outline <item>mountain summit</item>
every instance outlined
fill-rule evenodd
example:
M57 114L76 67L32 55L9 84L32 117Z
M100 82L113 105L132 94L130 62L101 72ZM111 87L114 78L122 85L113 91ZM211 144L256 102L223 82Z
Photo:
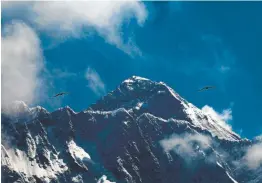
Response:
M104 183L108 182L147 183L159 182L166 183L174 182L179 183L234 183L238 182L257 183L262 182L261 174L262 170L261 166L251 170L244 165L245 153L249 147L260 142L243 139L231 130L224 127L221 123L181 97L172 89L163 82L155 82L145 78L134 76L125 80L114 90L90 106L87 110L77 113L67 106L50 113L41 107L29 108L23 103L14 103L13 109L17 109L16 104L24 109L22 115L2 114L2 157L1 161L3 182L85 182Z
M91 109L101 111L111 111L122 107L132 113L139 115L146 112L162 118L166 120L172 118L189 121L191 124L196 126L202 129L207 129L215 136L222 139L233 140L240 140L240 137L235 133L230 130L223 127L218 121L218 119L215 119L205 113L184 99L177 93L171 88L162 82L154 82L148 79L136 76L132 76L132 77L125 80L121 84L117 89L111 92L100 100L95 104L91 105Z

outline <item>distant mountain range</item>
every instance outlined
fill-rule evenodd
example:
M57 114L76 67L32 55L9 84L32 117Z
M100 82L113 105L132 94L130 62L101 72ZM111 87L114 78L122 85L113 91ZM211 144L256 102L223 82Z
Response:
M112 182L123 183L262 183L262 166L250 167L247 162L246 158L249 147L262 143L261 139L250 140L241 138L238 134L220 124L217 120L202 111L184 99L172 89L163 82L155 82L145 78L134 76L124 81L113 91L109 93L84 111L77 113L67 106L50 113L42 107L29 108L24 102L14 102L10 107L9 113L2 111L2 143L1 155L2 183L22 182L27 183L61 183L65 182L80 183L108 183Z

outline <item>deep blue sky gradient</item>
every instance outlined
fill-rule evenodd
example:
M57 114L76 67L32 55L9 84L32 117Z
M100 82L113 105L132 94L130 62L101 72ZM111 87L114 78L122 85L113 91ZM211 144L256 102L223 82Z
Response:
M237 132L243 130L242 136L250 138L262 133L262 123L260 115L262 114L262 22L262 2L257 2L145 2L149 15L142 28L132 21L123 25L122 30L125 38L132 34L136 44L142 52L142 56L131 57L112 45L106 43L104 39L95 34L79 39L71 38L52 47L53 40L42 34L40 36L42 43L47 70L51 71L56 68L63 69L76 74L76 77L60 78L55 78L54 83L48 95L61 91L69 91L71 95L65 96L61 106L70 105L76 112L87 108L90 104L95 102L99 97L87 87L87 82L84 76L88 67L95 69L105 83L107 92L113 90L125 79L133 75L143 76L152 80L165 82L183 97L201 109L205 104L211 106L220 113L223 109L231 108L233 117L232 123L233 129ZM217 89L200 93L195 91L204 85L215 85ZM56 108L44 101L41 105L52 111ZM3 25L7 20L2 20Z

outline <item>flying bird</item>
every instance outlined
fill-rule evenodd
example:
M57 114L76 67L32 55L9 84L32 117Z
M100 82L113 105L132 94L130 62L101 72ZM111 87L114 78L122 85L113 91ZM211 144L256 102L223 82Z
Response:
M212 88L216 88L213 86L206 86L197 91L202 91L211 89Z
M63 92L59 93L52 97L56 97L61 96L69 93L67 92Z

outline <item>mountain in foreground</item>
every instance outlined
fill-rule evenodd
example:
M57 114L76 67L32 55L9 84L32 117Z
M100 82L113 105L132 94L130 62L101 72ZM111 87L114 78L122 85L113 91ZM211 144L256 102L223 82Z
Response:
M220 121L208 115L181 97L163 82L155 82L145 78L134 76L122 82L114 91L109 93L86 110L78 113L74 112L69 106L61 108L51 113L41 107L29 108L24 102L14 102L10 107L11 113L2 112L2 143L1 152L2 182L6 183L21 182L31 182L40 183L44 182L105 183L115 182L120 183L161 183L257 183L262 182L262 168L261 164L251 167L247 158L249 149L262 143L261 139L251 140L243 139L231 130L222 125Z

